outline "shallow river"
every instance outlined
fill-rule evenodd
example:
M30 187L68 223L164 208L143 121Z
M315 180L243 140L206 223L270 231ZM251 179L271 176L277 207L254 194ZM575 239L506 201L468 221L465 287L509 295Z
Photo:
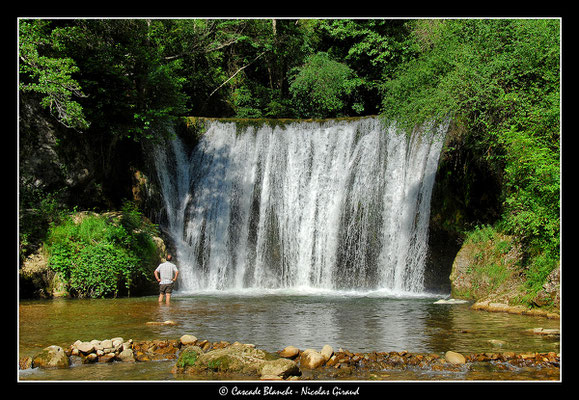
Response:
M439 297L426 297L400 298L373 293L350 293L322 292L304 294L280 291L261 291L237 293L209 293L193 295L174 294L170 305L158 304L156 296L135 298L71 300L67 299L23 301L19 303L19 357L31 356L48 345L67 347L78 339L85 341L106 339L119 336L137 341L158 338L177 339L184 334L192 334L202 340L252 343L265 350L277 351L291 344L301 349L312 348L320 349L325 344L355 352L383 352L407 350L411 352L443 353L449 350L466 353L481 352L559 352L559 340L531 334L525 331L531 328L559 328L559 321L544 318L469 310L470 304L443 305L434 303ZM19 372L20 380L171 380L180 379L169 373L174 361L131 364L120 363L78 366L63 370L28 370ZM174 320L177 326L147 326L146 322ZM498 340L505 342L499 347L489 340ZM409 379L429 379L420 376Z

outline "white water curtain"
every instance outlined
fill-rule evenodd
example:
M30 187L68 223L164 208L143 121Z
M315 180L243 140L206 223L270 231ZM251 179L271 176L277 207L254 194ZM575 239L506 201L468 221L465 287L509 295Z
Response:
M274 127L265 124L241 129L233 122L206 121L207 129L195 149L189 149L177 138L156 148L155 161L164 199L169 231L176 246L182 281L180 287L183 292L202 290L293 288L343 290L385 289L397 293L415 293L423 291L423 274L427 252L430 199L440 153L448 124L425 126L410 135L397 130L395 124L386 127L377 117L351 120L330 120L323 122L295 122Z

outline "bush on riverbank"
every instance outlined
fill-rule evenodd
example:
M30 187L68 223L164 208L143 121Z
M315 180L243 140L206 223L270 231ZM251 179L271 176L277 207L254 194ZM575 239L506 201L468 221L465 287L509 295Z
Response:
M71 296L78 297L115 297L120 294L129 294L138 281L150 279L151 272L158 260L157 248L153 239L157 232L156 226L146 220L133 204L126 203L121 212L109 213L100 215L88 213L72 213L63 218L59 223L55 223L50 226L45 243L49 269L59 274Z
M477 227L468 233L464 242L454 261L450 278L452 286L452 295L457 298L469 299L481 302L497 302L512 306L539 307L557 312L560 306L559 291L558 261L542 253L531 258L522 250L523 246L517 237L504 234L498 227L487 226Z

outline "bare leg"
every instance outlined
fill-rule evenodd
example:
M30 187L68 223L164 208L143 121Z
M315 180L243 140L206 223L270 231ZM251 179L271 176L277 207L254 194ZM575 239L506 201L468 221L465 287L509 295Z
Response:
M169 304L170 302L171 295L172 294L168 293L166 295L166 304Z
M163 300L163 296L162 292L159 296L158 301L160 304Z

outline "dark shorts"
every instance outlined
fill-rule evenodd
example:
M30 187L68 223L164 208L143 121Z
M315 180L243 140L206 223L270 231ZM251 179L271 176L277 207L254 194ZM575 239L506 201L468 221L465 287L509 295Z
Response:
M174 283L169 283L171 284L160 284L160 294L171 294L173 290L174 286Z

